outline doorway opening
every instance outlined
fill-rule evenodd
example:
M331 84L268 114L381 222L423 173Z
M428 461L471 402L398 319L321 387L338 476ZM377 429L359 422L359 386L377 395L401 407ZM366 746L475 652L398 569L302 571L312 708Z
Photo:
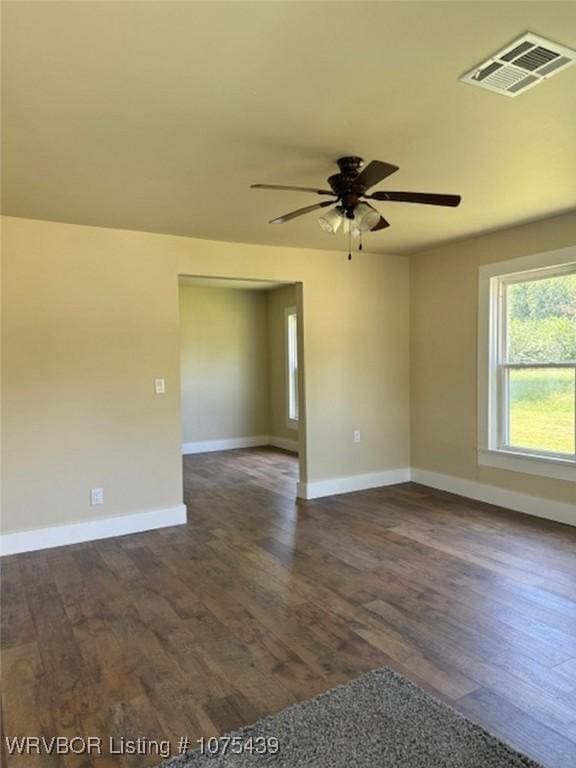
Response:
M179 278L181 414L182 450L184 465L184 496L190 498L191 486L201 484L203 475L219 473L224 483L238 481L246 493L257 492L260 486L293 499L297 496L297 480L306 480L305 399L303 360L302 283L295 283L185 275Z

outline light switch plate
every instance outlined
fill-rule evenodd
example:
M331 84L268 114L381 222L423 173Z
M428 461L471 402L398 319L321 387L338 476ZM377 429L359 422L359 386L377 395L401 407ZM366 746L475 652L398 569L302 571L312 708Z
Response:
M155 393L158 394L165 394L166 390L165 385L165 379L161 378L157 378L159 379L155 379Z

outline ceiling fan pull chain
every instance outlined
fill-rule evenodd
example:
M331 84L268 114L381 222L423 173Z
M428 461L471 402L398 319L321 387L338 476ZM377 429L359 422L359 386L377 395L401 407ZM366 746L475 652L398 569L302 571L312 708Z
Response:
M352 258L351 249L351 238L352 240L351 226L348 231L348 236L349 244L348 242L349 248L348 258L349 262Z
M363 249L362 238L362 230L360 230L359 239L359 244L358 251L360 251L360 253Z

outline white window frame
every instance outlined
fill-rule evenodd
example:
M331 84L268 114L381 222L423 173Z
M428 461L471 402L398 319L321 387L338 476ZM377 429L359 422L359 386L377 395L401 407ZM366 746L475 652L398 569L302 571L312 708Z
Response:
M511 364L506 361L502 347L506 334L505 286L517 282L573 273L576 269L576 246L553 251L486 265L479 268L478 391L478 464L486 466L576 482L576 457L569 455L562 455L516 448L507 444L506 426L507 421L506 380L509 371L515 368L532 367L549 367L576 368L576 363L546 364Z
M298 429L299 423L299 405L298 344L298 320L297 309L295 306L285 307L285 347L286 351L285 358L286 380L286 419L287 427L291 429ZM294 327L293 322L292 318L296 318ZM295 338L292 332L295 330Z

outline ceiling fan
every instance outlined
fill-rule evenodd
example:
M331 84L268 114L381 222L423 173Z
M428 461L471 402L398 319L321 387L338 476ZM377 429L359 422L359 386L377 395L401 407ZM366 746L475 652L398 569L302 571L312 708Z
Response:
M327 180L331 189L316 189L311 187L264 184L253 184L251 188L309 192L319 195L335 198L301 208L273 219L268 223L277 224L285 223L302 215L331 206L335 206L318 219L319 224L325 231L334 234L342 224L344 229L351 237L359 237L363 232L383 230L391 225L367 200L404 202L453 207L460 205L461 197L457 195L395 191L376 191L367 195L368 190L400 169L397 166L377 160L371 161L365 168L363 158L353 156L340 158L337 162L340 172L330 176Z

